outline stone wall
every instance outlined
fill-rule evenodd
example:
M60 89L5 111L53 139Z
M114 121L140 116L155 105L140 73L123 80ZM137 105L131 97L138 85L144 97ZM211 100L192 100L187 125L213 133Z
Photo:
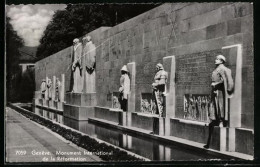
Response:
M253 63L253 5L249 3L173 3L162 5L147 12L109 29L98 29L90 33L97 48L96 66L97 106L112 107L111 94L118 91L119 86L120 70L122 66L130 62L136 62L136 81L135 92L136 97L135 111L139 113L141 105L141 97L142 93L152 93L151 86L155 72L155 66L158 62L163 63L163 57L176 55L176 118L183 118L183 102L184 94L209 94L210 90L210 77L214 67L214 59L215 55L222 52L221 48L225 46L237 44L242 44L242 108L242 127L253 129L254 115L254 88L253 84L254 80ZM66 49L36 63L36 88L39 89L40 81L46 75L60 75L60 73L65 73L66 82L65 85L67 91L69 88L71 70L65 71L71 62L70 52L70 48Z

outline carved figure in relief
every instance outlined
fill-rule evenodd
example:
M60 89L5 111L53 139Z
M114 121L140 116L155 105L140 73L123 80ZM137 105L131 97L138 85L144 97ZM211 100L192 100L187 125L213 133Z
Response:
M41 88L41 96L44 100L45 97L46 85L46 80L44 79L42 79Z
M128 95L130 92L130 79L128 73L128 71L126 65L124 65L121 70L120 86L119 91L120 92L119 97L119 101L121 105L121 109L124 111L127 111L127 103Z
M168 77L168 74L164 69L162 64L158 63L156 66L156 71L157 71L154 78L154 83L152 84L153 92L153 93L155 97L156 102L157 110L159 114L159 117L162 117L164 112L164 110L165 100L164 100L166 92L166 85Z
M121 108L120 105L119 101L117 96L113 96L113 108L119 108L117 109Z
M72 92L77 93L81 93L83 88L82 68L82 45L79 41L77 38L73 40L73 62L72 66L73 76L73 87Z
M228 98L231 98L233 94L234 88L234 84L230 69L224 66L225 61L226 63L226 58L222 55L218 55L215 60L216 69L212 72L212 81L211 85L212 89L211 94L211 105L209 114L209 118L211 121L209 125L209 134L207 144L203 147L205 148L209 148L212 132L213 134L214 126L222 126L226 127L228 123Z
M95 78L96 74L95 70L96 60L96 47L93 43L90 36L89 37L88 35L83 38L83 41L86 41L86 43L84 47L83 53L84 59L84 63L86 68L85 77L85 89L86 93L91 93L96 92L95 87Z

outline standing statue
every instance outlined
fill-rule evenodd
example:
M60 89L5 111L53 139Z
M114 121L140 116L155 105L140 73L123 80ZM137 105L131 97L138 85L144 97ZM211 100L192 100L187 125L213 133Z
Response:
M123 111L127 111L127 103L128 95L130 91L130 79L128 75L128 71L126 65L124 65L121 70L120 86L119 91L120 92L119 96L119 100L121 107L121 108Z
M52 82L50 78L48 78L47 81L48 97L47 97L50 101L52 99L52 95L51 91L52 87Z
M164 69L162 64L158 63L156 66L157 73L155 75L154 79L154 83L152 85L153 89L153 93L155 97L157 108L158 114L159 112L159 117L162 117L163 115L165 102L164 101L165 96L166 92L166 85L168 77L168 74Z
M86 44L83 51L85 64L86 68L85 77L85 89L86 93L91 93L96 92L95 85L95 78L96 74L95 70L96 56L96 48L92 41L90 36L86 36L82 39L87 42L86 43Z
M73 87L72 92L77 93L81 93L83 88L82 70L82 45L79 41L77 38L73 40L73 58L72 70L73 72Z
M56 78L56 85L55 90L56 94L55 98L56 96L56 101L60 101L60 95L61 83L59 79L60 78Z
M211 95L211 105L209 113L209 118L211 121L209 125L209 134L207 144L203 147L205 148L209 148L212 132L213 134L214 126L222 126L226 127L228 123L228 98L231 98L234 90L234 84L231 73L231 70L224 66L225 61L226 63L226 58L222 55L218 55L215 60L216 69L212 72L212 79L211 88L212 86Z
M44 79L42 79L41 88L41 96L44 100L45 97L46 85L46 80Z

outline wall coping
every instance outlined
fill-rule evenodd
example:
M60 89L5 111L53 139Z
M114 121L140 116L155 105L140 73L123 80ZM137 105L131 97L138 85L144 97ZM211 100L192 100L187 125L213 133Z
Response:
M201 122L192 120L188 120L179 118L171 118L169 119L176 120L177 120L182 123L190 124L203 126L207 126L210 124L206 122Z
M159 115L153 114L149 114L138 112L133 112L131 113L136 113L138 115L148 117L158 117L159 119Z
M244 128L238 127L240 128L234 128L240 130L249 131L253 133L254 135L254 130L252 129Z

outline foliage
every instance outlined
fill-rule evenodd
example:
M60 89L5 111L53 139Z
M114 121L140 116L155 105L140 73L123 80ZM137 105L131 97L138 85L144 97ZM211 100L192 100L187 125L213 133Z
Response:
M24 73L20 73L20 81L18 85L17 95L19 95L19 101L22 102L31 102L32 98L33 99L35 87L35 82L34 80L35 72L34 68L28 68Z
M6 76L7 96L7 100L12 100L10 101L17 100L17 92L16 92L19 80L19 60L20 54L18 48L22 47L24 42L23 41L17 34L10 23L10 18L7 17L6 20L6 66Z
M40 59L47 57L67 47L71 46L74 38L78 38L102 26L114 26L117 24L127 20L156 6L159 4L104 4L78 4L74 5L68 4L65 10L60 10L55 12L53 18L48 25L40 41L36 56Z

